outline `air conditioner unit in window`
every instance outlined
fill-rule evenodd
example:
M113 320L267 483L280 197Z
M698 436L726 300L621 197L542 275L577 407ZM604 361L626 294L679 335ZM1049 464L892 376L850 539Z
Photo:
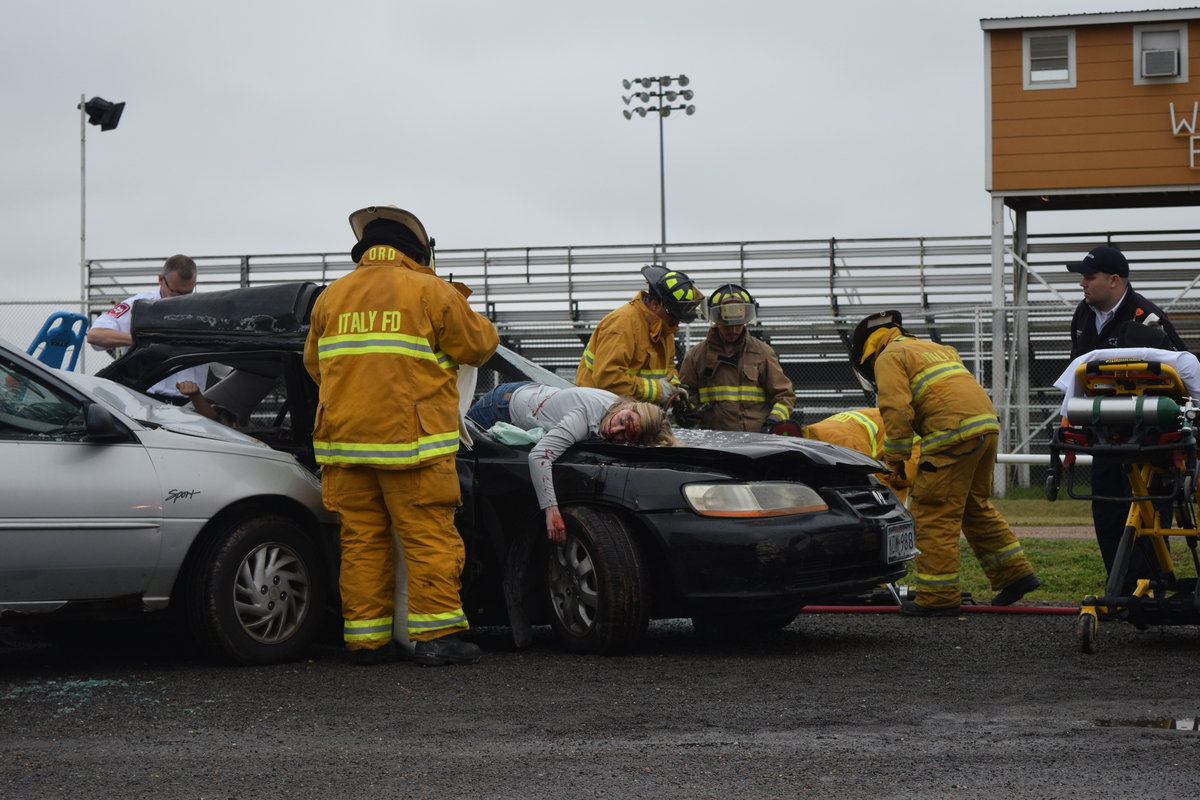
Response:
M1161 50L1142 50L1142 77L1171 77L1179 75L1179 51L1174 49L1165 49Z

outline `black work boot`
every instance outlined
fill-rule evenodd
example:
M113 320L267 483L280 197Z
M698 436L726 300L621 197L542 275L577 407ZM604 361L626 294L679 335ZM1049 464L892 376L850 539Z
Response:
M1025 595L1037 589L1042 584L1035 574L1029 574L1018 579L1002 589L991 601L992 606L1008 606L1018 601Z
M478 661L482 653L481 648L477 645L462 639L459 633L454 633L429 641L420 641L415 644L414 659L421 666L438 666L454 664L472 664Z

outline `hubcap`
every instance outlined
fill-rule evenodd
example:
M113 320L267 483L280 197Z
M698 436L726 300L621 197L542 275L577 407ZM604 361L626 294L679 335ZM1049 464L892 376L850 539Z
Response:
M593 558L582 541L569 534L562 547L554 549L549 564L549 592L555 614L566 630L573 635L586 635L594 626L598 609L598 597L596 574Z
M310 581L307 569L296 551L280 543L270 543L259 546L249 553L240 565L233 590L235 611L242 626L248 635L260 642L273 643L284 641L293 635L303 622L309 610L309 593Z

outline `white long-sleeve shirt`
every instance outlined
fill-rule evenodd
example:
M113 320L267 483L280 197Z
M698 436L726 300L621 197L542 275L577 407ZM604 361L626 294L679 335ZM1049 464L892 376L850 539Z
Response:
M539 426L547 431L530 452L529 459L531 476L540 507L544 509L557 503L553 482L552 468L554 461L575 443L598 435L600 421L611 406L619 400L618 396L605 390L579 387L561 389L541 384L531 384L517 389L510 398L509 414L512 425L528 430Z

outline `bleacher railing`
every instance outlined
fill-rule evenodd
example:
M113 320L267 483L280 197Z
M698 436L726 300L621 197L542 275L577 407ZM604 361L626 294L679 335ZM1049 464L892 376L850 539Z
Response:
M1017 257L1006 247L1003 312L1004 329L997 331L992 285L991 240L988 236L875 239L839 239L438 250L437 273L472 287L471 304L495 322L506 343L541 364L571 376L584 343L597 321L644 286L639 270L646 263L660 263L687 272L704 291L732 281L748 288L762 306L756 333L773 344L796 387L798 403L814 416L873 403L874 399L857 384L847 362L848 337L861 317L878 310L898 309L914 333L955 345L991 395L1006 427L1002 449L1031 453L1044 441L1045 421L1058 404L1052 383L1068 362L1070 314L1081 297L1077 277L1063 266L1099 244L1117 245L1130 259L1134 288L1167 310L1185 342L1200 348L1200 230L1114 231L1030 235L1027 252ZM327 283L354 268L347 253L194 256L200 269L200 291L300 280ZM165 256L93 260L87 265L86 310L94 316L154 282ZM681 330L681 348L706 334L698 322ZM999 335L1007 355L997 375L992 342ZM1019 484L1028 482L1028 466L1013 474Z

